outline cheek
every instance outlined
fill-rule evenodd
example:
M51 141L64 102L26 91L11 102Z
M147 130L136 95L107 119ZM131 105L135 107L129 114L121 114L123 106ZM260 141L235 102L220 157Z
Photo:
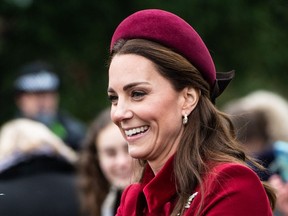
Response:
M47 99L45 102L44 100L45 106L46 107L50 109L55 109L57 106L57 100L53 98L48 98Z
M151 111L149 112L153 115L158 119L165 124L176 124L176 122L174 122L181 118L181 108L178 104L177 102L177 98L170 98L170 99L159 101L158 101L152 106L154 107L152 112Z
M115 115L116 107L112 105L111 108L110 117L113 123L114 122L116 125L116 120Z
M166 140L167 139L173 139L174 136L178 136L180 130L181 130L182 126L181 107L177 104L177 100L174 100L170 99L172 100L167 100L158 105L158 109L155 109L154 116L156 120L160 134L161 138Z
M114 163L114 160L108 157L100 157L99 160L99 164L102 171L106 177L112 172L114 165L115 161Z
M25 99L19 101L18 105L19 105L22 110L28 114L32 115L36 115L38 112L38 105L37 101L33 100L30 100L29 98L25 100Z

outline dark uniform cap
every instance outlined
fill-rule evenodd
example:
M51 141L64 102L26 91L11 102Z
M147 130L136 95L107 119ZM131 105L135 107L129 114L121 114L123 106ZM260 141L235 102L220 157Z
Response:
M56 91L58 88L59 84L59 80L57 76L53 73L48 71L43 70L33 74L26 74L19 77L15 82L15 89L19 91L29 92L33 92L52 91Z
M15 91L32 92L56 91L58 89L59 85L60 82L58 77L55 73L51 72L51 68L45 63L40 62L36 62L28 65L25 65L22 69L19 76L15 81L14 84Z

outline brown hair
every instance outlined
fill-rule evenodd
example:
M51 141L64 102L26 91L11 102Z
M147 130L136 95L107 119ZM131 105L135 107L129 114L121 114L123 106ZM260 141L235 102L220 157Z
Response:
M178 149L175 156L174 167L175 176L177 184L177 190L179 195L179 199L171 215L177 215L177 213L182 212L185 204L188 198L195 189L197 185L201 185L203 175L211 170L211 164L216 164L222 162L238 162L246 165L248 162L259 168L262 168L244 153L241 146L236 140L233 125L227 115L219 111L213 104L210 99L211 96L209 84L204 79L199 71L186 59L177 53L157 43L142 39L133 39L129 40L119 40L115 45L111 54L111 60L114 55L127 54L136 54L145 57L153 62L161 75L171 82L177 92L188 86L197 89L201 92L198 104L189 116L189 120L185 127ZM275 196L273 192L265 183L264 185L272 206L274 206ZM141 164L145 164L145 161L140 161ZM209 167L206 165L209 160ZM203 188L200 190L203 192Z
M107 108L99 114L99 116L94 120L90 126L83 144L83 148L80 153L80 160L78 168L79 169L80 185L80 190L82 209L84 215L101 215L101 206L105 198L109 191L110 184L104 175L100 167L99 162L97 156L96 139L103 128L107 126L112 123L110 116L110 108Z

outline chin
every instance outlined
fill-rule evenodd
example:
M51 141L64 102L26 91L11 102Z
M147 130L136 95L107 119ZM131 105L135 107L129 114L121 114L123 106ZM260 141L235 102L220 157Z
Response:
M122 190L126 188L130 183L130 179L129 182L124 182L126 183L122 182L123 183L118 182L115 186L116 188Z
M129 154L132 158L139 159L145 159L145 154L142 153L144 152L141 152L129 149Z

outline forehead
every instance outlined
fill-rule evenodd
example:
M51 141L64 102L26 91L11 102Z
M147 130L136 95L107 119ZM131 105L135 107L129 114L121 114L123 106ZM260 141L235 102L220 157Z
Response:
M97 138L96 139L97 148L102 149L114 147L116 148L121 146L125 145L126 142L121 133L119 129L115 124L111 122L111 123L101 130Z
M52 97L57 96L57 93L53 91L43 91L39 92L23 92L18 94L18 97L45 97L49 96Z
M123 54L119 55L116 55L112 60L109 69L109 87L111 87L122 82L127 82L128 80L135 81L148 80L153 80L158 79L156 78L160 76L163 78L158 71L155 66L153 62L146 58L138 55L132 54Z

